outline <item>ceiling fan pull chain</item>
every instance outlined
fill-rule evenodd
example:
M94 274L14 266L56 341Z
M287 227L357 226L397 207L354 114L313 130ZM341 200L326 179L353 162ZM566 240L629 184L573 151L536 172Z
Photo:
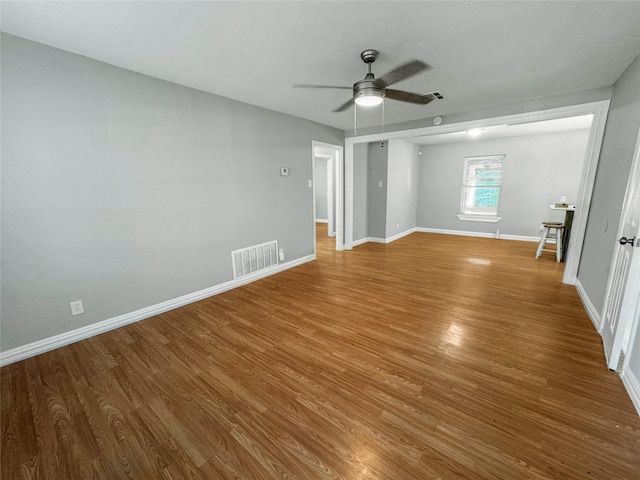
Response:
M357 104L354 104L354 135L357 135Z
M382 106L382 120L381 131L381 135L384 136L384 121L385 103L383 99ZM384 148L384 139L382 139L381 146L381 148Z

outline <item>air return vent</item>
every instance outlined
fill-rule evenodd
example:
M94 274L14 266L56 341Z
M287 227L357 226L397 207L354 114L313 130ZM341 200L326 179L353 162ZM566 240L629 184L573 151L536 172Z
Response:
M254 272L272 268L278 266L278 250L277 241L273 241L242 249L236 250L231 253L232 259L234 279L241 278Z

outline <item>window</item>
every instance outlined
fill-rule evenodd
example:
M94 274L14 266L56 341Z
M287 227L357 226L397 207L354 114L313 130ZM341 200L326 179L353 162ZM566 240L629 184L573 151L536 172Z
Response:
M498 210L503 174L503 164L505 155L493 155L495 156L465 157L460 213L457 217L463 220L495 222L499 221Z

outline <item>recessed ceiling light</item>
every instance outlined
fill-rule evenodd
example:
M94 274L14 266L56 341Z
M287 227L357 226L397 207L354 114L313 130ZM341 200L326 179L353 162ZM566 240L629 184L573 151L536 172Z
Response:
M480 135L482 133L482 129L476 128L477 129L472 129L467 131L466 133L470 136L472 137L476 137Z

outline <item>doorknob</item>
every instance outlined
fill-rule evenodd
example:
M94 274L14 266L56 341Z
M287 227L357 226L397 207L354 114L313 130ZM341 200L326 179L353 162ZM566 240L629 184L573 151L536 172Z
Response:
M634 247L634 243L636 239L635 235L634 237L627 239L626 237L622 237L619 239L619 243L622 245L630 244L630 246Z

